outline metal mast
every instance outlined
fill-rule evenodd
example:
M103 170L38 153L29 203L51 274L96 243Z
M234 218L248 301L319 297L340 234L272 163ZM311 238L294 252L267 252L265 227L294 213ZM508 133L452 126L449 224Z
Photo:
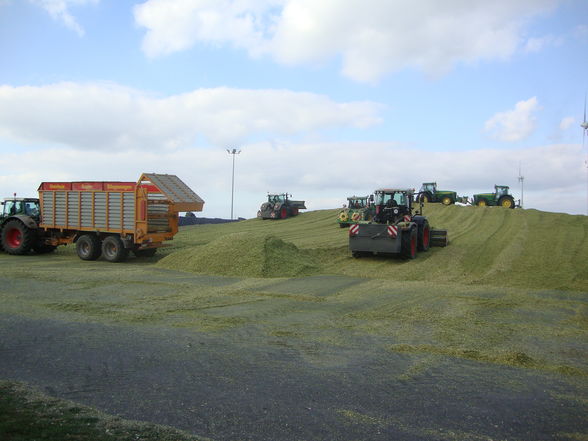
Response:
M232 150L228 149L225 150L228 152L231 156L232 154L232 182L231 203L231 220L233 220L233 214L234 192L234 182L235 160L235 155L240 154L242 150L238 150L234 148Z

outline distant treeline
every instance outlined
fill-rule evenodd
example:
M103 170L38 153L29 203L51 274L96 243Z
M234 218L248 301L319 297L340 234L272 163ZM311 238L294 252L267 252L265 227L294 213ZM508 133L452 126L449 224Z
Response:
M231 222L235 222L245 220L244 218L239 218L234 220L217 218L207 218L191 217L179 216L179 226L195 225L206 224L218 224Z

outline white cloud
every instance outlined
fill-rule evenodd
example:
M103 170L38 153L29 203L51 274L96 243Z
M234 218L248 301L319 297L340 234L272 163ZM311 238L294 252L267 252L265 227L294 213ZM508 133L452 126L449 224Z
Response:
M296 199L306 200L308 208L313 210L339 207L350 194L366 194L381 186L419 187L422 182L436 180L443 189L457 191L460 196L493 190L494 184L509 185L516 199L521 198L517 181L519 161L525 176L525 204L527 208L585 214L585 172L581 145L552 145L509 151L509 167L504 165L505 152L501 149L437 152L415 150L393 143L277 143L262 142L242 145L242 153L236 158L235 179L235 215L245 217L254 217L267 192L291 192ZM0 156L0 168L11 172L0 176L0 186L8 195L15 191L21 196L34 195L38 184L45 180L136 180L143 171L176 174L206 200L204 217L229 217L231 192L231 158L224 149L184 149L168 151L82 151L66 148L53 148L47 150L20 152ZM416 156L420 158L418 167L394 167L394 173L390 174L390 164L411 164ZM369 173L359 171L364 163Z
M336 102L323 95L282 90L254 90L225 88L199 89L183 94L166 97L154 97L139 91L112 84L91 84L60 83L41 87L22 87L0 86L0 135L22 141L61 144L83 149L108 150L131 149L154 150L192 146L199 135L207 138L213 145L224 146L242 142L253 136L272 136L295 135L337 127L350 127L365 128L381 122L378 113L382 106L371 102Z
M560 130L566 130L572 126L576 121L577 120L573 117L569 116L568 117L564 117L561 121L559 126Z
M247 51L253 56L267 54L284 64L320 63L337 56L341 57L343 74L357 81L370 82L376 81L385 74L407 68L413 68L435 75L449 71L455 64L508 58L524 43L523 33L526 22L535 15L551 10L560 0L508 0L465 2L461 0L422 0L418 2L406 0L262 0L149 0L134 8L135 22L147 30L142 44L144 52L151 58L191 48L198 43L221 45L228 44ZM532 39L527 46L538 51L540 43L539 39Z
M536 124L534 113L541 109L536 98L535 96L525 101L517 102L514 109L498 113L485 122L485 131L490 133L492 137L498 140L508 142L514 142L522 140L526 138L534 131Z
M564 41L564 37L556 37L552 35L548 35L543 37L539 37L529 38L525 44L524 51L531 53L537 53L541 51L545 48L551 46L558 46L562 45Z
M97 3L101 0L28 0L31 2L41 7L47 11L53 19L61 22L68 28L76 32L79 36L83 36L85 32L70 12L69 9L72 6L84 5L90 3Z

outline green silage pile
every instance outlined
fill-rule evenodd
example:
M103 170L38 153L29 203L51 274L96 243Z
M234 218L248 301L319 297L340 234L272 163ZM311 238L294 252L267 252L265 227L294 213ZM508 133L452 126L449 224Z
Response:
M157 265L164 268L203 274L243 277L290 277L310 275L317 272L318 268L316 263L309 253L300 250L296 245L271 235L265 235L248 232L239 232L220 236L204 245L185 247L168 255L159 261Z
M271 221L255 219L230 224L197 226L182 229L176 238L176 245L171 254L161 262L169 268L226 275L272 277L315 273L344 275L355 277L389 279L397 281L421 281L434 283L565 290L588 291L588 217L530 210L513 210L500 207L468 207L428 204L423 211L434 228L447 228L450 245L444 248L432 248L429 252L421 253L412 261L378 256L353 259L348 250L348 232L336 223L338 210L324 210L309 212L285 220ZM262 244L253 237L265 237Z

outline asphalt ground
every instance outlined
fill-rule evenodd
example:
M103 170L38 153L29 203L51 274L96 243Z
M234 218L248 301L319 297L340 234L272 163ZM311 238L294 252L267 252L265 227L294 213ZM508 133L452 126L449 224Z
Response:
M123 418L172 426L214 440L450 440L454 441L527 440L588 440L588 357L587 320L588 292L539 290L389 280L326 274L299 278L243 278L192 274L158 268L148 259L133 259L121 264L79 261L75 255L59 252L49 256L0 256L0 379L28 383L51 396L71 400Z
M261 346L255 327L218 335L154 326L134 326L79 323L1 314L0 319L0 378L25 382L40 388L50 395L85 404L122 417L168 425L217 440L529 440L580 439L588 433L587 381L580 379L570 382L558 375L450 357L399 353L380 350L385 341L361 335L342 347L318 345L313 349L324 364L303 356L284 341ZM417 368L421 361L428 367L422 371Z

